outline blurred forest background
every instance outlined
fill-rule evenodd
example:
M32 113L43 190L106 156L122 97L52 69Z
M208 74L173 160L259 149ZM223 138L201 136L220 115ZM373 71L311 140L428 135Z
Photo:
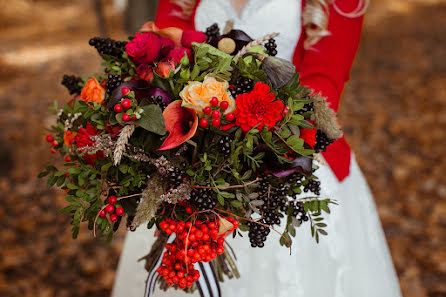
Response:
M352 74L352 79L345 91L340 113L345 131L373 191L405 297L446 297L446 151L444 147L446 124L446 0L373 0L366 19L362 43ZM46 189L43 181L35 179L37 174L53 157L43 136L55 117L46 108L56 99L63 101L70 97L60 83L63 74L93 73L100 70L100 60L94 48L88 45L89 37L100 35L92 0L0 0L0 267L0 296L43 297L109 296L125 233L122 228L111 247L106 247L85 230L81 231L78 241L71 240L69 217L56 214L57 210L65 206L64 193ZM126 38L123 15L115 10L110 0L103 3L106 28L110 36L115 39Z

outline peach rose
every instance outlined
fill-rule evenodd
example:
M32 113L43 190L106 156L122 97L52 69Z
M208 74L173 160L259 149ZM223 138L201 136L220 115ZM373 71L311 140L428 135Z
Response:
M75 138L78 133L73 131L68 130L64 132L64 141L65 145L70 146L71 146Z
M225 112L225 114L234 111L236 106L235 101L228 90L229 85L227 81L221 82L217 81L214 77L210 76L206 76L203 82L191 81L186 85L180 93L180 97L181 97L183 101L181 106L194 109L199 116L203 116L203 110L205 107L210 106L210 101L213 97L217 98L219 103L223 101L227 101L229 105L228 109Z
M87 81L84 87L81 92L81 100L85 101L86 102L96 102L102 104L105 98L105 93L106 91L95 78L92 78Z

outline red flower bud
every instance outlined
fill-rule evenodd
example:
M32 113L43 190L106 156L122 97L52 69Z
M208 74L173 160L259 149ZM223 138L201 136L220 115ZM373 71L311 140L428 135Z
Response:
M182 45L187 48L191 48L192 46L192 42L202 43L206 41L206 36L203 32L199 31L196 31L188 30L183 32L181 40Z

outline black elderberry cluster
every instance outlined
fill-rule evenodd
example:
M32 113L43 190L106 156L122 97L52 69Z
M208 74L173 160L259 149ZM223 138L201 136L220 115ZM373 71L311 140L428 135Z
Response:
M290 214L293 216L297 219L302 223L302 221L308 221L309 217L305 214L303 203L299 202L290 202L290 206L293 207L293 212Z
M314 194L319 196L320 194L321 187L320 186L320 181L313 179L312 179L308 181L308 182L304 187L304 192L309 192L309 191L314 193Z
M276 40L272 38L268 40L268 41L264 46L266 50L265 53L271 56L276 56L277 54L277 45L275 41Z
M236 98L239 94L250 92L253 88L254 86L254 82L252 79L243 77L238 78L236 81L233 85L233 89L230 89L230 90L232 97Z
M167 103L163 101L163 97L161 95L155 96L156 95L151 95L150 98L151 101L160 107L163 112L166 107L167 107Z
M224 158L228 158L230 156L231 152L231 147L232 137L228 135L226 135L219 140L218 144L224 156Z
M106 89L108 94L110 94L122 83L122 79L120 75L113 75L110 74L109 73L108 78L106 85Z
M314 147L315 152L318 153L322 151L323 152L325 152L327 148L334 140L329 139L325 133L320 130L318 130L316 134L316 144Z
M217 23L215 23L207 28L206 29L205 34L207 38L207 43L211 43L216 42L217 38L220 36L219 28Z
M260 208L266 224L271 225L280 225L280 218L277 210L286 211L287 203L286 195L287 195L290 186L282 186L279 188L272 187L265 176L259 184L259 192L260 194L259 199L263 201L263 204Z
M62 80L61 84L67 88L70 94L71 95L76 94L80 94L82 89L82 87L78 84L82 83L82 79L73 75L64 75L62 79Z
M265 226L258 224L259 223L248 222L249 231L248 232L248 236L252 247L264 247L264 243L266 240L270 232L270 229ZM264 223L266 222L263 219L257 222L261 223L266 224Z
M177 187L182 184L186 175L185 171L183 169L176 167L172 170L171 170L168 179L169 177L169 185L172 187Z
M190 199L190 203L196 208L201 211L202 210L207 210L212 209L216 206L217 202L217 201L215 193L212 189L206 188L196 188L191 192ZM207 183L206 187L210 187L209 183L208 185Z
M95 47L99 54L104 55L108 55L118 57L120 57L125 50L125 45L126 47L127 42L123 41L116 41L109 38L94 37L89 40L89 45Z

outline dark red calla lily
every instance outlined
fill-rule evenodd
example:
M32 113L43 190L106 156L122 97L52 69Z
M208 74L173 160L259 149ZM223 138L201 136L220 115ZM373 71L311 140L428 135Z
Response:
M185 108L181 106L182 102L180 99L169 104L163 112L163 116L165 120L166 130L169 134L159 149L160 150L169 150L177 147L188 140L194 136L196 131L198 127L198 117L193 109Z

